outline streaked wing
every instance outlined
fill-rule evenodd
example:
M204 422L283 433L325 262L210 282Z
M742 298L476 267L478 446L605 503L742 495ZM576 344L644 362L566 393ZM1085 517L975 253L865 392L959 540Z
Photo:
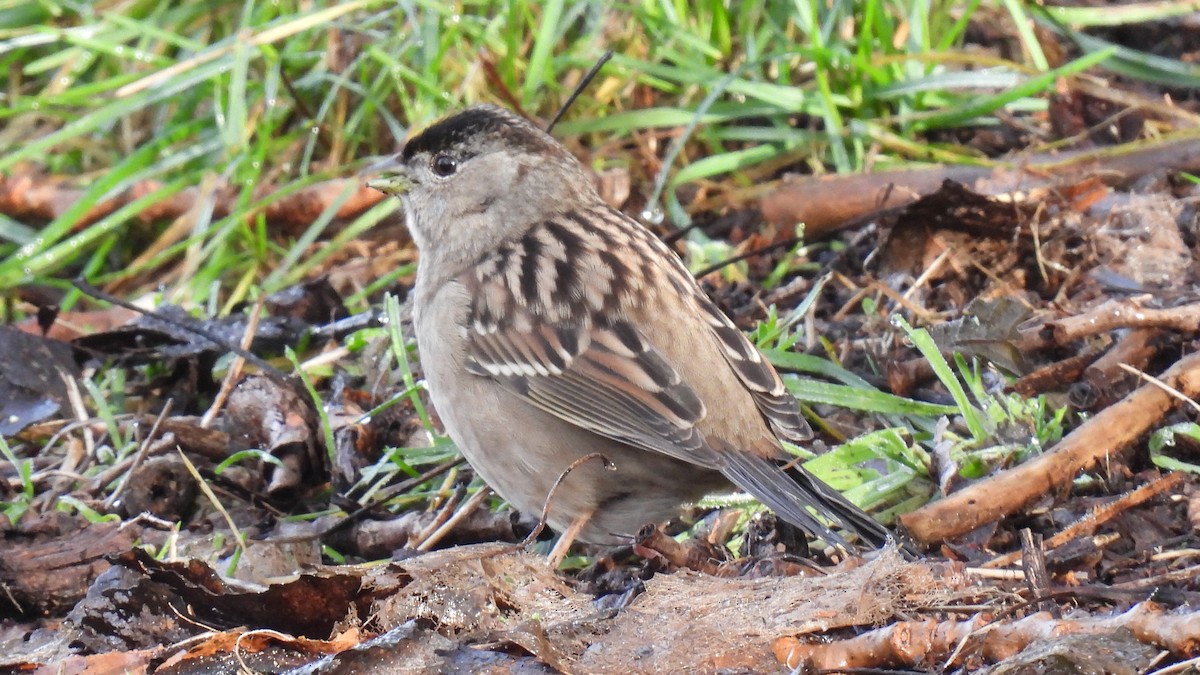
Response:
M787 390L778 374L758 349L708 298L697 292L698 302L702 309L707 323L715 335L721 347L722 354L752 395L757 406L772 428L781 438L798 443L812 438L813 432L801 414L796 400Z
M532 404L578 426L613 439L703 465L715 466L712 455L696 425L705 415L704 405L675 369L626 322L614 325L564 326L534 325L526 330L514 327L471 335L467 367L472 373L489 376Z
M625 270L596 271L596 266L610 263L597 255L589 264L611 287L596 303L588 303L582 288L572 296L576 302L555 302L555 296L542 292L549 287L568 293L572 284L584 282L571 276L568 268L557 264L566 252L579 256L589 256L589 242L568 223L552 223L507 246L462 277L473 303L465 327L469 344L466 365L471 373L490 377L530 403L569 422L603 436L703 466L717 468L720 459L708 445L696 424L706 415L705 406L677 369L627 320L605 303L613 302L613 294L628 296L619 285L640 282L632 277L648 271L620 274ZM540 273L542 283L528 283Z

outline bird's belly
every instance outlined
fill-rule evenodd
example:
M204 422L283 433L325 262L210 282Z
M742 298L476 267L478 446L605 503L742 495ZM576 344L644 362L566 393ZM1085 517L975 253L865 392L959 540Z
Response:
M470 464L493 489L518 509L537 518L541 515L553 485L570 466L583 459L564 479L549 505L548 524L560 533L578 516L592 509L596 512L578 539L593 543L619 543L647 523L663 521L678 513L680 506L726 484L721 474L649 451L638 449L600 436L570 424L527 403L483 377L469 376L450 397L441 395L437 366L426 372L433 404L447 431ZM593 453L600 456L583 460Z

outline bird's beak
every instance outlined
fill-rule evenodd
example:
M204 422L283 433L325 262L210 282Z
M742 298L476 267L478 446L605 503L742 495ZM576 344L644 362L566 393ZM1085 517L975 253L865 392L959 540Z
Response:
M411 188L413 184L406 171L403 167L394 167L389 170L385 171L375 178L370 180L366 183L367 187L374 189L389 195L399 196L405 193Z

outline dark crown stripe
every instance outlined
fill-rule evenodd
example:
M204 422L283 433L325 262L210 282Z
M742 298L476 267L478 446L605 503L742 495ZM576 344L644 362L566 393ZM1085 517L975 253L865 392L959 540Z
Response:
M498 110L486 107L473 107L434 123L405 144L401 154L403 159L407 160L417 154L424 152L432 153L450 148L463 142L469 138L494 129L505 122Z
M543 150L549 146L548 138L538 129L523 119L499 107L488 105L479 105L442 119L427 128L406 142L401 152L401 160L406 161L421 153L435 153L449 151L456 148L460 150L471 139L487 138L492 135L501 135L506 143L530 150Z

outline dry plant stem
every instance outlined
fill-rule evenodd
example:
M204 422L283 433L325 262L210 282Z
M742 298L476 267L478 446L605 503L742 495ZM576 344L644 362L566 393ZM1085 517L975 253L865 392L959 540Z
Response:
M1152 589L1170 584L1193 582L1200 577L1200 564L1167 572L1147 578L1113 584L1110 589ZM1199 642L1200 637L1196 637Z
M465 493L465 487L459 487L451 491L438 508L432 521L418 532L407 545L420 550L419 544L427 540L432 533L443 525L450 519Z
M1125 511L1160 495L1175 489L1183 482L1184 474L1176 471L1133 490L1113 501L1090 510L1086 515L1065 529L1057 533L1044 542L1045 550L1053 550L1080 537L1091 535L1103 524ZM1022 556L1019 551L999 556L983 564L983 568L996 568L1005 567L1014 563Z
M974 567L972 568L965 568L964 573L971 576L987 579L991 579L1009 581L1025 581L1025 574L1022 570L1010 569L991 569L984 567Z
M1174 664L1162 669L1145 671L1150 675L1169 675L1193 673L1200 669L1200 657Z
M1194 128L1200 125L1200 117L1180 106L1174 105L1168 100L1161 100L1147 96L1135 91L1126 91L1112 85L1108 79L1101 77L1092 77L1086 74L1073 79L1070 86L1074 89L1089 96L1118 104L1122 108L1135 108L1151 112L1154 116L1164 119L1171 119L1179 122L1182 128Z
M1108 185L1122 185L1149 173L1170 169L1190 171L1200 170L1200 132L1190 129L1163 140L1132 143L1096 150L1033 155L993 168L962 165L946 165L920 169L840 176L807 177L786 180L761 199L760 207L767 221L776 225L806 224L806 239L813 240L822 238L853 224L866 215L883 210L902 207L938 190L945 179L969 185L993 182L1004 190L1070 185L1095 175Z
M197 190L192 206L185 212L175 217L162 233L133 260L127 265L126 270L141 270L172 246L190 236L197 223L206 209L216 198L217 189L220 179L214 174L205 174ZM132 286L135 280L133 276L123 276L105 287L107 291L116 294L127 292ZM187 279L191 279L195 271L190 274L180 276Z
M706 556L702 558L698 556L702 551L700 547L694 546L689 547L679 542L667 535L656 525L647 525L638 534L635 540L635 544L660 554L673 565L680 568L688 569L715 576L719 575L721 568Z
M491 496L492 492L489 487L483 486L476 493L455 512L453 516L439 527L417 546L417 550L424 551L430 550L461 522L479 507Z
M1173 560L1183 558L1200 556L1200 549L1190 548L1162 552L1151 555L1149 559L1152 561L1160 561Z
M155 419L150 431L142 442L137 452L131 461L120 484L104 502L105 510L109 512L128 484L130 477L148 455L153 441L157 436L162 421L169 415L172 408L174 399L168 398L165 402L161 411ZM108 482L98 483L98 487L102 489Z
M994 663L1017 654L1035 640L1048 636L1084 633L1106 633L1121 628L1128 629L1139 641L1167 649L1177 656L1189 656L1200 646L1200 618L1196 613L1168 614L1153 602L1144 602L1114 617L1055 620L1048 613L1040 612L1010 624L989 626L981 619L941 622L931 620L902 622L846 640L823 644L804 644L793 638L778 639L773 648L777 658L789 668L807 667L821 669L907 667L927 666L952 654L954 645L966 637L965 647L947 666L962 666L964 654L980 655L985 661Z
M542 513L536 526L521 544L522 548L529 546L535 541L545 527L550 510L558 490L568 475L580 465L593 460L600 460L606 468L612 468L611 463L602 455L598 453L591 453L578 459L562 471L551 488L544 503ZM587 518L583 518L581 523L577 520L570 528L574 529L577 524L580 528L586 524ZM563 537L557 543L555 549L562 543ZM571 542L567 541L568 549ZM587 516L590 518L590 511Z
M91 418L87 412L77 380L71 377L62 377L66 387L67 395L72 410L75 414L76 421L82 424L84 445L87 453L82 457L75 457L68 451L67 460L63 463L63 468L68 471L73 470L80 471L86 468L87 463L94 461L96 454L95 438L91 425L87 423Z
M233 388L240 379L246 360L243 356L237 355L233 361L212 404L200 421L199 426L206 429L211 427L217 415L224 406ZM258 327L264 305L265 296L260 296L254 305L248 318L240 346L243 351L249 351Z
M1128 396L1099 413L1064 438L1045 454L1024 464L996 475L913 512L900 516L900 522L919 542L930 544L960 536L976 528L1017 512L1045 494L1051 494L1072 480L1081 471L1087 470L1111 456L1146 432L1180 401L1156 385L1143 385ZM1200 352L1181 359L1161 377L1164 382L1192 399L1200 393Z
M1133 375L1146 382L1154 385L1173 395L1183 403L1189 406L1195 411L1200 412L1200 404L1193 398L1186 396L1181 392L1167 384L1161 380L1127 364L1118 364L1121 369Z
M1188 333L1200 332L1200 303L1179 306L1167 309L1144 308L1130 301L1109 300L1083 314L1048 323L1047 327L1053 330L1054 339L1057 344L1066 344L1080 338L1120 328L1159 328Z
M178 453L186 468L196 482L198 487L218 512L222 516L233 535L238 548L244 550L247 544L247 540L234 520L208 484L184 452L180 451Z
M557 569L566 556L578 535L588 523L594 513L592 508L581 513L561 535L548 556L547 560L548 566L552 569Z
M886 297L892 300L899 306L909 311L923 322L932 323L939 318L936 313L932 312L926 308L916 305L906 297L890 287L876 280L872 280L869 286L872 290L877 291ZM890 308L888 314L893 313Z

